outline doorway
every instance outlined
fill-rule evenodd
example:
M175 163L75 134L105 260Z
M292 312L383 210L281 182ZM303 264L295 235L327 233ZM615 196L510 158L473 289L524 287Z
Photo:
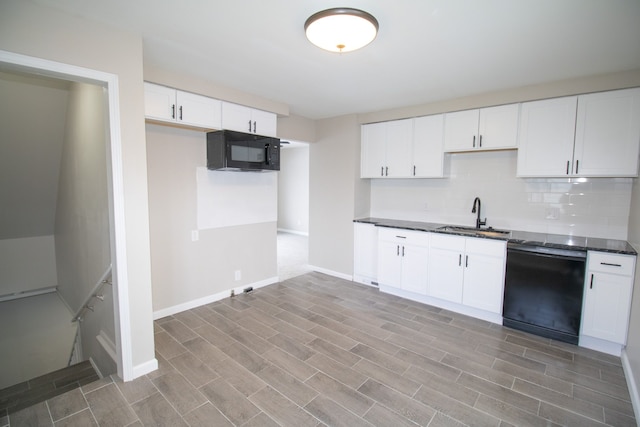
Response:
M277 242L278 264L278 275L280 282L306 273L311 271L308 265L309 211L309 144L301 142L290 141L282 143L281 156L281 167L278 177L278 231Z
M129 305L126 258L124 210L124 203L120 128L119 123L120 111L118 97L118 79L116 75L4 51L0 51L0 70L14 73L33 74L80 84L88 84L99 87L103 94L103 101L106 136L105 153L107 162L106 167L107 202L106 221L108 225L108 239L109 243L108 256L112 264L111 280L113 293L111 315L113 320L111 327L114 337L113 344L102 336L104 342L112 345L113 354L110 356L117 366L117 374L126 381L134 377L131 349L131 331L129 322L120 322L120 313L128 319L130 310ZM77 298L82 302L81 297Z

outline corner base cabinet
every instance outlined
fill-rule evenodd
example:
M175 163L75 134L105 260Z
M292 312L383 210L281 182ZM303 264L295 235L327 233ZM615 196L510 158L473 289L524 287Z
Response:
M590 343L589 347L600 345L616 344L620 347L626 344L631 305L636 257L631 255L625 255L591 251L588 254L580 341L580 344ZM599 350L610 352L598 346Z

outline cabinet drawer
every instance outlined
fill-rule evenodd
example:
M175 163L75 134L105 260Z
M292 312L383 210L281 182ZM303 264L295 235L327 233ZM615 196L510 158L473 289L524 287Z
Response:
M594 272L599 272L629 276L633 275L635 265L636 257L632 255L624 255L589 251L588 256L588 270Z
M466 242L466 252L470 254L477 254L494 257L504 257L506 252L506 241L494 240L478 238L468 238Z
M453 251L464 252L465 248L465 238L460 236L439 234L437 233L432 233L430 245L431 247Z
M403 242L407 244L410 244L427 246L429 242L429 233L425 232L385 227L380 227L378 231L378 236L379 240L398 242Z

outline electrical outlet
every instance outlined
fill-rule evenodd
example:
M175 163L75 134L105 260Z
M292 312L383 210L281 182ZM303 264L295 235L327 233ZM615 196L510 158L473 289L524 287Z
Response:
M194 241L194 242L199 240L199 231L197 230L192 230L191 233L191 240Z
M240 281L241 279L242 273L241 275L241 270L236 270L235 273L235 281Z

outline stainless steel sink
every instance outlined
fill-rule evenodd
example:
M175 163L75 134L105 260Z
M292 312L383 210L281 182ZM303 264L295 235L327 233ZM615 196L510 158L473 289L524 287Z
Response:
M455 226L442 226L436 230L458 234L463 234L473 236L479 236L499 238L506 238L510 236L511 232L507 230L503 230L493 229L492 227L481 229L471 227Z

